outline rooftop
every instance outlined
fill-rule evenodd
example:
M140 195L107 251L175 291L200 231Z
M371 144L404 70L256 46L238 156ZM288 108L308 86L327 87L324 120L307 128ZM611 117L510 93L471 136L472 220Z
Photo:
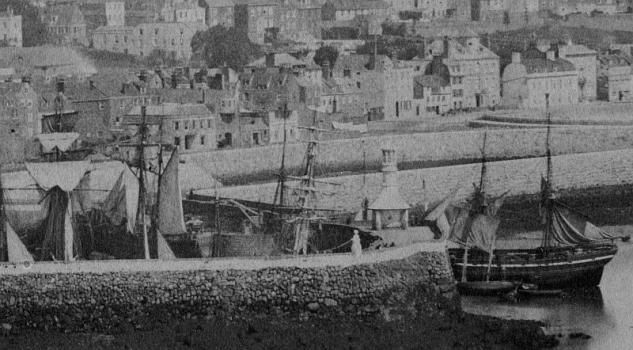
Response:
M390 7L389 4L384 1L380 0L328 0L327 3L332 4L335 8L340 10L373 9L386 9Z
M146 116L191 116L210 115L210 112L204 104L184 103L186 104L172 103L163 103L159 105L151 105L146 107ZM135 106L125 115L132 116L141 116L141 106Z
M543 73L561 72L574 71L576 70L575 66L570 62L566 60L558 58L553 60L549 60L545 58L527 58L520 61L526 68L528 74Z

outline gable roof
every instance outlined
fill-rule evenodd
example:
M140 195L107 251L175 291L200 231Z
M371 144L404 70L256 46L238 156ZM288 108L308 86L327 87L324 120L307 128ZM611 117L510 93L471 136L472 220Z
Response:
M326 3L329 4L338 10L346 10L369 9L386 9L390 7L387 3L381 0L330 0Z
M575 66L570 62L566 60L558 58L554 60L550 60L543 58L529 58L525 59L522 59L521 63L525 66L528 74L543 73L563 72L574 71L576 70Z

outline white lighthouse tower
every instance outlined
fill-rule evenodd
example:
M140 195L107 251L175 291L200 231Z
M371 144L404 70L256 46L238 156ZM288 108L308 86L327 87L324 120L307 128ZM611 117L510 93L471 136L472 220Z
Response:
M396 154L394 149L382 149L383 159L383 165L382 170L383 178L383 182L381 191L377 198L367 208L373 211L373 225L375 230L381 230L391 228L399 228L406 229L408 226L408 214L410 207L408 203L403 199L399 192L398 183L398 171L397 167Z

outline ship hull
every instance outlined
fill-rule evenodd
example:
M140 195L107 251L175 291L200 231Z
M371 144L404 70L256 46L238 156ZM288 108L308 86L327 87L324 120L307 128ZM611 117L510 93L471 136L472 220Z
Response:
M558 249L550 251L545 255L541 249L495 250L490 272L490 281L510 281L537 285L539 289L561 289L599 286L605 265L610 262L617 252L617 247L614 243L582 249ZM482 251L470 250L468 256L466 271L466 280L471 281L485 281L488 268L488 254ZM464 248L448 249L454 275L457 281L461 281L464 264Z

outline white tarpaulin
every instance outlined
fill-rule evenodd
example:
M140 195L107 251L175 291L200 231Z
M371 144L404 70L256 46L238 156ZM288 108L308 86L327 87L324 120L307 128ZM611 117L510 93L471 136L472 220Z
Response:
M72 132L70 133L53 133L41 134L37 136L37 137L41 144L44 152L47 153L52 152L56 148L63 152L67 151L78 138L80 134Z
M56 186L58 186L65 192L70 192L76 188L88 169L90 162L88 161L74 161L70 162L38 163L25 163L28 172L42 189L47 191Z

